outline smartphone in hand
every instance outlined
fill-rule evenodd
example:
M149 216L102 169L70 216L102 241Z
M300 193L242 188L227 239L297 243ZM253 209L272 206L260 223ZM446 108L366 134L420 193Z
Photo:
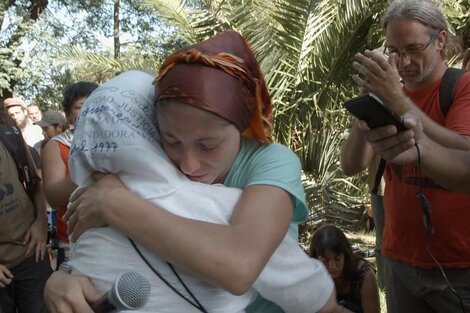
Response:
M345 102L345 106L347 110L358 118L358 119L366 121L368 125L371 129L381 127L388 125L394 125L399 132L405 130L406 130L401 117L397 115L385 106L379 98L371 93L351 99Z

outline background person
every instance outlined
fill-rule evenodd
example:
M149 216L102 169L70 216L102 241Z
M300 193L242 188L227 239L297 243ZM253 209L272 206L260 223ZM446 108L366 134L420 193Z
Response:
M27 109L26 105L22 99L13 97L15 98L8 98L4 100L4 109L15 121L21 131L26 142L29 146L33 147L35 144L43 139L42 129L38 126L33 124L29 118L27 114Z
M44 183L44 190L47 200L51 207L57 210L56 223L59 242L57 264L57 268L68 256L68 246L69 242L66 223L63 219L70 196L77 186L69 177L68 160L71 145L73 138L73 129L68 130L52 137L43 148L41 153L42 161L42 171ZM86 99L98 85L90 82L78 82L67 87L63 94L62 108L66 114L68 122L73 125L79 114L80 110ZM64 122L59 117L60 113L53 113L55 120Z
M470 308L468 282L470 278L470 233L465 221L469 213L468 208L469 196L459 193L451 192L420 172L416 164L397 165L389 164L386 169L384 203L386 217L382 248L388 277L386 284L388 312L462 312L462 306ZM383 18L388 60L383 55L369 51L357 54L353 66L360 72L352 79L366 91L374 93L392 110L399 115L410 110L417 115L422 123L425 135L440 145L463 151L470 149L470 87L470 74L464 74L456 85L453 102L448 112L442 112L439 100L439 88L447 68L445 57L449 34L446 20L437 4L431 1L407 1L392 2ZM383 154L376 141L386 145L397 143L396 138L409 139L394 146L397 150L409 144L412 130L405 131L395 136L397 129L393 126L384 127L368 134L363 122L357 122L342 149L341 164L345 173L352 175L364 170L370 162L374 153ZM426 196L431 207L431 212L416 196L419 191ZM440 265L446 270L446 278L439 269ZM427 222L427 226L422 224L424 218Z
M42 118L42 113L38 105L34 104L31 104L27 106L27 108L28 116L33 123L35 123L41 120Z
M40 153L41 150L50 139L55 136L67 130L67 121L65 117L58 111L50 110L45 113L39 121L34 123L42 128L43 132L44 139L35 145L34 148Z
M383 204L383 198L385 183L383 176L377 178L377 173L379 169L381 159L379 155L375 155L367 170L368 172L368 185L370 193L371 205L375 229L375 246L374 253L376 261L378 284L381 289L385 288L386 275L383 263L383 259L381 250L382 248L382 239L384 226L385 212Z
M0 198L0 313L38 313L47 312L43 299L43 290L46 282L51 273L49 258L45 257L47 230L47 219L46 208L40 180L26 144L14 121L5 112L0 112L1 133L0 138L0 165L1 169L0 184L2 190Z
M309 251L310 256L319 260L324 264L334 281L338 302L341 306L339 311L344 313L348 312L363 313L380 313L380 305L379 294L375 274L369 263L363 258L353 253L350 243L343 232L337 227L333 225L322 225L314 233L310 244Z

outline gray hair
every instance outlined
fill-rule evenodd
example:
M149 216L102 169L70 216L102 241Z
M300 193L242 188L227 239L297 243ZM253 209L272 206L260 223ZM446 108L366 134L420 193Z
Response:
M450 36L448 24L446 19L441 9L437 3L431 0L398 0L391 2L387 10L382 19L383 28L385 31L390 21L400 19L413 19L427 26L429 35L433 38L437 38L441 30L445 30L447 34L442 53L443 57L445 57L446 52L449 39Z

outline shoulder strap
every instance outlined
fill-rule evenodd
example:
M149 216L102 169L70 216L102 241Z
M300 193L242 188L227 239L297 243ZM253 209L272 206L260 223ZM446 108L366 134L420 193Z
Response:
M18 177L24 186L28 196L32 197L36 177L35 168L29 151L21 133L17 126L11 122L4 112L0 112L0 138L8 151L16 163L18 172Z
M465 72L464 70L455 68L447 68L447 69L443 76L442 81L439 92L439 99L441 110L445 117L448 112L453 102L454 98L455 89L460 78Z
M376 174L373 187L371 193L376 194L377 194L381 179L385 170L386 165L386 161L384 159L380 159L380 161Z

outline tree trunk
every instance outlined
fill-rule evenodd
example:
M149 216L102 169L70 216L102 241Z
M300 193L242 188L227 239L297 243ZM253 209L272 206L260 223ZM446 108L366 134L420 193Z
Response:
M114 58L119 60L120 56L120 36L119 38L120 33L119 29L120 17L120 0L114 0L114 22L113 27L114 47Z

